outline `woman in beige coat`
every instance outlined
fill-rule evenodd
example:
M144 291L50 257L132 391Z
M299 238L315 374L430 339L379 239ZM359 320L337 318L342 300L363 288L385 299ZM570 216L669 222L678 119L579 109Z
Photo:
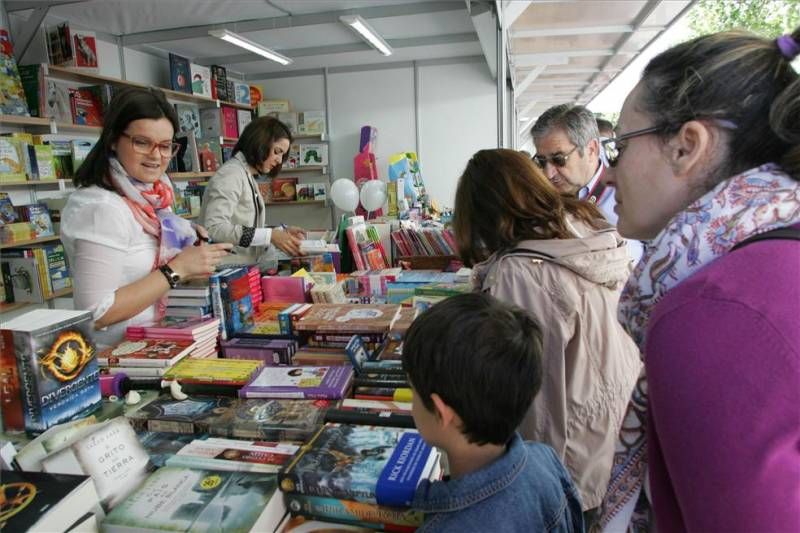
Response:
M525 439L551 444L568 469L579 491L584 511L592 511L600 505L609 479L617 434L641 366L638 349L616 320L617 298L632 268L625 243L592 204L560 195L540 170L523 155L510 149L481 150L472 157L459 181L456 194L454 229L463 263L474 268L475 287L529 311L544 331L543 385L519 429Z
M254 177L263 174L273 177L279 173L288 155L292 137L288 127L276 119L269 117L260 117L250 122L241 134L233 151L233 155L210 179L203 197L201 220L213 241L233 243L235 254L227 258L227 263L256 263L261 254L270 246L274 246L291 256L300 255L299 245L304 233L302 229L293 227L287 229L267 227L265 206Z

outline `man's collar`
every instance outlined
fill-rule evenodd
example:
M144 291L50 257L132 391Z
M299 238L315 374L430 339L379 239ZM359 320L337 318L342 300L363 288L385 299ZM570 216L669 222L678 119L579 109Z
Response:
M585 186L578 190L578 199L582 200L586 199L594 188L601 177L605 168L601 160L598 160L598 166L593 176Z

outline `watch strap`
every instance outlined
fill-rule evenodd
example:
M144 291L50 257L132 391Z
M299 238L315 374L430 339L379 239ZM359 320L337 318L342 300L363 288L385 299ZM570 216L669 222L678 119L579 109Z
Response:
M159 272L160 270L167 280L171 288L175 288L180 280L180 276L172 270L169 266L165 264L159 267Z

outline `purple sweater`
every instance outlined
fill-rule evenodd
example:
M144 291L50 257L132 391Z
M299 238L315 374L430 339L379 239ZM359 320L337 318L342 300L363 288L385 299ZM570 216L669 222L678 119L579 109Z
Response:
M648 327L646 353L649 399L648 451L650 470L650 485L659 533L676 531L775 532L800 531L800 244L796 241L772 240L754 243L723 256L679 284L655 307Z

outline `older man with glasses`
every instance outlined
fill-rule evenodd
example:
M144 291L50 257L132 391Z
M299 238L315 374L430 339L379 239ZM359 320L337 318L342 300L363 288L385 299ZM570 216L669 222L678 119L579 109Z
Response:
M538 119L531 131L536 151L533 161L545 174L548 179L561 193L594 203L612 225L616 225L618 217L614 209L616 204L613 187L605 186L601 179L607 165L603 156L596 119L586 107L563 104L548 109ZM629 252L634 261L639 262L643 249L641 242L629 240L628 245Z

